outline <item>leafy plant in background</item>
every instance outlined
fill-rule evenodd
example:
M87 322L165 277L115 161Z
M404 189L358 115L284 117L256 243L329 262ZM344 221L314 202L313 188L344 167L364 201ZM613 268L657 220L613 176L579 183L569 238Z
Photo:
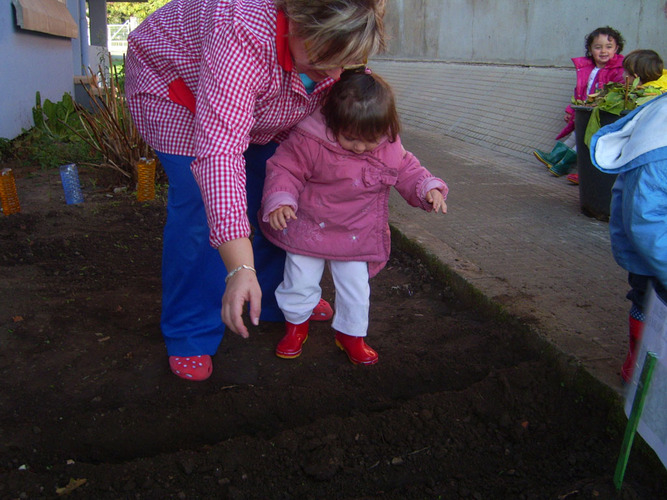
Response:
M88 165L98 163L102 159L86 143L75 136L75 140L58 140L44 130L34 126L27 130L24 129L20 135L12 139L0 138L0 159L4 162L11 162L18 166L37 167L44 169L52 168L69 163L76 163L80 165Z
M10 140L9 139L0 137L0 161L3 161L11 155L12 145Z
M131 17L135 17L142 21L144 19L150 14L170 1L168 0L144 0L139 2L137 1L108 3L107 10L107 22L111 24L126 22Z
M61 101L55 103L46 98L42 106L40 91L36 92L36 103L32 110L34 125L40 130L52 138L57 141L73 142L79 140L79 134L76 132L81 130L81 124L76 111L74 101L69 93L64 93Z
M630 111L656 97L661 94L661 90L654 87L640 85L640 80L636 77L632 83L627 78L625 83L610 82L605 85L602 90L589 95L585 101L577 100L573 99L573 104L581 106L593 107L584 138L584 143L590 147L590 141L592 137L601 127L600 118L600 112L604 111L619 116L625 111Z

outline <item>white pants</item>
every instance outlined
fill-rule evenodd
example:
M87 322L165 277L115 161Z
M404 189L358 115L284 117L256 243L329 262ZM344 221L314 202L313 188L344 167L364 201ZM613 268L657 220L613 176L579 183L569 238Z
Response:
M576 137L575 132L571 132L571 133L564 137L560 139L560 141L570 148L576 151Z
M335 312L333 317L332 326L338 332L353 336L366 337L369 322L370 292L368 266L367 262L351 261L328 261L324 259L294 254L287 252L283 281L276 290L275 295L279 306L283 312L287 321L293 324L300 324L309 319L313 309L318 303L321 297L320 283L326 262L328 262L335 286Z

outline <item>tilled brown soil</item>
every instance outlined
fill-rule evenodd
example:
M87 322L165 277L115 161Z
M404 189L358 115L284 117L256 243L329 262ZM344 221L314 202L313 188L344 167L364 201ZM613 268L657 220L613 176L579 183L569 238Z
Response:
M624 427L616 400L585 377L569 377L519 322L491 316L458 297L448 283L434 278L417 254L396 250L388 267L372 280L371 324L368 341L380 354L380 363L370 367L353 366L335 346L329 324L314 324L301 358L287 361L273 355L284 327L268 323L253 329L248 341L229 333L214 358L214 375L204 383L182 381L170 373L159 329L161 233L165 217L164 201L137 203L131 194L114 194L85 182L85 204L65 206L56 172L21 173L16 171L23 211L0 220L0 498L170 499L300 499L304 498L497 499L661 498L667 485L665 471L651 454L633 450L622 490L617 494L611 483ZM327 277L324 297L333 301L333 290Z

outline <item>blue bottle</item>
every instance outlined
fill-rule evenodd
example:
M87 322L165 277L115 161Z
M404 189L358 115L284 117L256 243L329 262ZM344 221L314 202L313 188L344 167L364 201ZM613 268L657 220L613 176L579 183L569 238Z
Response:
M66 204L78 204L84 201L79 179L78 170L75 163L60 166L60 171L61 179L65 195Z

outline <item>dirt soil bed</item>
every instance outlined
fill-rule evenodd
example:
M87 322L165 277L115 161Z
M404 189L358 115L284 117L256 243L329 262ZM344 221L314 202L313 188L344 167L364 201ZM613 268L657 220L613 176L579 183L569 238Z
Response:
M353 366L335 346L330 324L314 324L301 358L289 361L277 358L273 349L283 333L283 325L268 323L253 329L248 341L229 333L214 358L213 376L203 384L181 380L170 373L159 327L161 237L166 212L163 199L139 204L130 193L115 193L83 173L86 202L80 206L65 205L57 172L16 170L23 212L0 219L0 498L161 499L371 499L498 499L661 498L667 484L664 471L650 454L633 452L620 496L611 484L623 430L606 400L575 391L560 379L558 370L513 323L486 316L457 298L448 284L435 280L416 255L395 251L389 266L372 281L371 323L368 341L380 354L379 364L369 367ZM333 302L333 290L327 277L324 296Z

